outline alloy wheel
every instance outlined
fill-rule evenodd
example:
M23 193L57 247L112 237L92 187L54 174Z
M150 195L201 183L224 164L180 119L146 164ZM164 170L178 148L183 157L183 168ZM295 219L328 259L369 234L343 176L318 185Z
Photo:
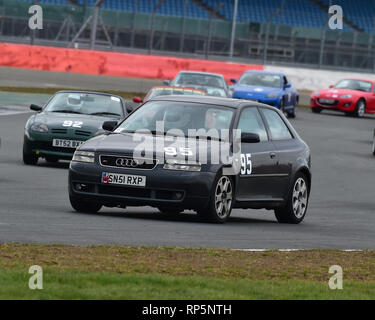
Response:
M230 213L232 205L233 197L233 190L231 181L228 177L224 176L219 179L219 180L216 187L215 194L215 207L217 215L222 219L226 218Z
M307 188L305 180L301 178L298 178L294 185L293 192L292 202L294 215L299 219L303 217L306 211L307 206L308 192L308 188Z

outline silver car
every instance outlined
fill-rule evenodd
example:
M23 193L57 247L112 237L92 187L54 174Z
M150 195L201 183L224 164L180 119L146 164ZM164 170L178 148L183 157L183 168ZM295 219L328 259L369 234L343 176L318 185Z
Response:
M210 96L223 97L232 97L228 86L222 74L217 74L204 72L186 71L180 71L177 75L172 81L166 80L165 79L164 84L176 87L185 87L198 89L203 90Z

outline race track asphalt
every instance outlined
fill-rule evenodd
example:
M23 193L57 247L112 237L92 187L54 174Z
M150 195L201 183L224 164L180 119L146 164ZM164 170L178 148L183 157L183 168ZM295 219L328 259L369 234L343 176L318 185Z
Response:
M128 78L123 77L88 75L89 74L80 74L60 72L56 72L5 67L0 67L0 87L17 87L50 88L65 88L76 89L99 90L113 90L118 91L146 93L153 86L163 85L162 80L152 79ZM299 103L302 105L309 105L310 95L308 92L300 92L300 96Z
M69 244L89 245L94 244L110 244L197 247L245 248L304 248L375 249L375 193L374 189L375 159L371 154L372 135L375 127L375 117L361 119L349 118L337 113L327 112L316 115L305 109L299 109L296 118L291 121L302 137L310 146L312 151L313 183L308 213L303 223L299 225L277 224L272 211L258 210L234 210L231 218L224 226L200 222L192 212L187 212L173 218L165 217L154 209L146 207L119 209L104 208L97 214L80 214L73 211L68 201L67 184L68 162L51 165L43 161L37 166L25 166L22 161L23 128L30 113L22 113L11 115L0 113L0 136L2 143L0 150L0 243L15 242L28 243Z

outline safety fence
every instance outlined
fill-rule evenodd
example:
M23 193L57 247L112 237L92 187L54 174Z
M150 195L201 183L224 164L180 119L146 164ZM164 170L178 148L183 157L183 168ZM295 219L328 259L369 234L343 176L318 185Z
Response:
M353 70L364 72L375 72L375 40L373 35L360 32L349 32L334 30L329 30L325 27L319 28L294 27L283 25L249 23L237 23L235 37L233 57L256 64L285 64L283 65ZM101 9L100 15L103 25L99 24L96 43L101 49L116 50L120 51L125 49L144 50L151 54L156 52L174 54L188 55L203 58L221 59L228 56L229 52L232 22L211 17L210 19L197 19L131 12L108 10ZM0 41L7 41L36 44L46 44L54 46L84 48L89 47L91 30L90 23L77 39L73 39L93 11L92 7L43 5L44 21L44 29L32 31L28 28L28 3L11 0L0 0Z

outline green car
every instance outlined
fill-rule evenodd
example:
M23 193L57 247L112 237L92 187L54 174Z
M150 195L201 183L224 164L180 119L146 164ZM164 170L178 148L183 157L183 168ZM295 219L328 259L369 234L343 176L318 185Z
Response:
M56 162L60 159L71 160L76 148L92 137L104 132L101 125L106 121L119 121L126 117L128 113L126 109L124 100L119 96L111 94L82 91L58 91L43 107L32 104L29 109L39 112L30 117L27 122L25 128L23 151L23 162L28 165L33 165L37 164L39 158L44 158L48 162Z

